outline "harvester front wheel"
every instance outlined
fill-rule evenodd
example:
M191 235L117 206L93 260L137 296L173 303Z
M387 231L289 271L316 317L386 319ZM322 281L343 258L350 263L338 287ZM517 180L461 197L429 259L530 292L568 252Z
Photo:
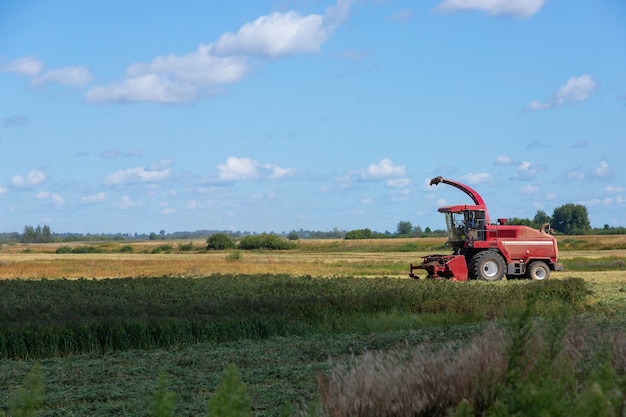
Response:
M502 279L505 274L506 263L500 254L492 250L485 250L487 251L482 251L473 256L470 264L470 268L475 278L487 281L496 281Z
M550 270L546 263L540 261L536 261L529 264L528 275L532 280L548 280L550 275Z

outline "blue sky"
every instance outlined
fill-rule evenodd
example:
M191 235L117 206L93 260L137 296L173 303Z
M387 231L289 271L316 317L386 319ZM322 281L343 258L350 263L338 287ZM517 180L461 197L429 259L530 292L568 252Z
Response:
M0 7L0 232L22 231L25 225L49 224L53 232L102 233L169 232L207 229L270 232L367 228L394 232L399 220L434 229L445 228L438 206L471 201L461 192L449 186L428 187L428 180L439 175L466 183L481 193L493 217L533 218L538 209L551 215L555 208L567 203L584 204L593 227L626 226L626 3L621 0L405 0L163 1L3 0Z

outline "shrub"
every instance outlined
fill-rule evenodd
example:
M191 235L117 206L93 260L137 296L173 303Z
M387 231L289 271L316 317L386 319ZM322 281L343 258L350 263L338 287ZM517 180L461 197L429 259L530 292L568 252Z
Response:
M131 245L124 245L120 247L119 252L122 253L134 253L134 247Z
M208 237L206 241L207 243L206 250L222 250L231 249L236 246L234 240L230 238L227 234L223 233L217 233Z
M373 238L373 234L371 230L368 228L364 228L366 229L359 229L350 231L346 233L345 238L346 239L348 240L353 239L369 239Z
M182 251L192 251L194 250L194 246L193 242L188 242L190 243L179 243L178 246L179 250Z
M242 256L241 251L237 250L234 250L227 255L226 258L227 261L238 261L242 259Z
M240 240L238 247L244 250L253 250L257 249L274 250L283 250L295 248L295 243L288 242L279 236L272 234L262 233L264 234L246 236Z
M229 364L226 368L214 395L208 401L208 417L241 417L252 416L252 403L245 384L242 382L238 371L234 364Z
M164 253L171 253L173 250L173 246L170 244L162 244L164 245L160 245L153 249L152 252L153 254Z

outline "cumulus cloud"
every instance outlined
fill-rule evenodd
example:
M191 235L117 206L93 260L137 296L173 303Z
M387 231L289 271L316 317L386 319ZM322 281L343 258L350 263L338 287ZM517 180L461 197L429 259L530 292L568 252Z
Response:
M522 180L526 180L534 178L537 175L544 169L540 164L524 161L518 165L515 172L512 177L515 179Z
M388 158L384 158L376 164L370 164L367 169L360 172L360 179L368 181L373 181L390 178L406 177L406 169L404 165L396 165Z
M609 166L608 162L605 160L601 160L598 166L594 168L592 172L595 177L605 177L611 174L612 170Z
M87 90L86 99L90 102L132 102L143 101L161 103L177 103L188 102L213 93L217 86L238 81L248 72L248 66L244 59L237 57L220 57L212 54L213 45L200 45L196 51L183 55L172 54L166 57L158 57L147 63L135 63L127 68L124 80L105 86L97 86Z
M36 194L35 197L36 199L41 201L45 203L46 204L53 206L59 206L63 204L64 203L64 199L59 195L54 193L46 192L48 191L44 191Z
M557 91L544 101L534 101L527 105L526 111L536 111L556 108L568 103L582 102L590 98L597 88L597 84L590 75L583 75L578 77L572 77Z
M30 56L18 58L1 67L2 71L16 73L30 78L31 85L36 86L40 86L51 83L69 86L84 86L90 83L92 79L92 75L88 68L81 66L71 66L45 71L43 63L35 57Z
M196 51L183 55L174 54L156 57L150 63L136 63L129 66L122 80L108 85L94 87L88 90L85 98L90 102L131 102L182 103L194 101L219 92L221 86L238 81L248 74L250 67L249 59L253 57L277 58L297 54L317 53L330 37L337 26L345 19L354 0L338 0L336 4L328 8L324 15L314 14L303 16L294 11L272 13L245 24L235 33L225 33L213 43L200 45Z
M218 178L219 181L228 182L261 179L277 180L293 174L295 170L291 168L284 168L274 164L261 164L257 161L250 158L239 158L230 156L227 160L225 164L220 164L217 166Z
M158 163L154 163L148 167L136 167L118 171L109 175L103 180L103 184L108 185L121 185L141 183L149 183L160 182L170 175L170 171L169 165L172 162L168 159Z
M475 10L485 12L490 15L495 16L503 15L521 18L527 18L532 16L538 12L542 7L546 0L445 0L437 6L437 10L446 13L451 13L461 11Z
M287 55L313 53L318 52L330 35L330 29L324 25L324 16L315 14L302 16L292 10L286 13L275 13L260 17L253 22L245 24L236 34L228 33L221 36L215 44L215 53L219 55L260 55L274 58Z
M45 181L47 177L43 171L38 170L34 170L29 172L26 176L16 175L11 177L11 185L16 188L31 188L35 187Z

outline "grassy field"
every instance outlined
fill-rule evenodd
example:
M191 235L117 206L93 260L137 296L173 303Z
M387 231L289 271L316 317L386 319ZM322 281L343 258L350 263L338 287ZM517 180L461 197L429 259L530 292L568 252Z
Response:
M247 386L256 416L300 415L326 396L326 403L355 395L343 391L331 397L328 392L339 392L334 380L344 387L355 385L343 370L347 363L364 367L371 353L427 346L443 347L451 343L469 343L491 324L505 319L514 310L519 309L535 283L527 281L462 283L419 281L408 279L408 265L427 253L447 253L442 239L392 239L381 241L299 241L297 249L281 252L205 252L203 241L191 242L134 242L132 252L118 251L128 243L80 244L100 248L102 253L55 253L59 245L3 245L0 249L0 300L2 329L8 329L0 346L6 346L11 336L31 341L13 345L14 356L21 348L34 353L0 360L0 407L6 407L36 363L41 366L45 397L38 416L149 416L161 375L165 377L168 389L176 396L175 416L207 416L207 401L214 393L228 364L235 364ZM566 271L553 273L550 287L545 286L532 316L539 318L551 316L563 302L573 312L578 330L591 324L612 335L626 327L626 271L626 236L593 237L571 238L560 246ZM44 340L25 333L29 328L65 329L67 324L75 324L73 332L95 338L87 351L36 350L35 340L49 347L60 340L53 329ZM161 326L180 333L179 341L154 338ZM232 337L211 338L212 331L223 334L224 328L234 332ZM98 328L102 334L117 334L116 341L105 338L98 343ZM131 347L134 339L146 347ZM184 339L191 332L196 339ZM181 323L197 323L185 328Z

